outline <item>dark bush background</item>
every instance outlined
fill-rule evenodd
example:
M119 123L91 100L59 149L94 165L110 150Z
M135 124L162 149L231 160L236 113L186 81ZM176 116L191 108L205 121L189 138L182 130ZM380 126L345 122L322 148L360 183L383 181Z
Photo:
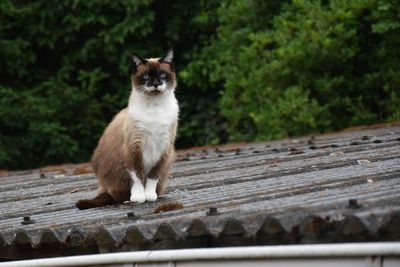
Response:
M215 1L179 1L144 0L132 1L94 0L36 1L0 0L0 168L29 168L52 163L87 161L104 128L118 110L126 106L130 88L130 53L134 51L145 57L161 56L171 44L174 48L178 82L177 96L181 107L180 125L177 146L182 147L242 140L257 141L335 130L353 125L400 120L400 2L396 0L276 1L255 0Z

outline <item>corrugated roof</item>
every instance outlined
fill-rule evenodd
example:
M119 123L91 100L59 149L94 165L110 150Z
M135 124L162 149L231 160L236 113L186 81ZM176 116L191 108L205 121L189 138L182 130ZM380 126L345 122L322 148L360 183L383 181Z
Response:
M21 172L0 178L0 259L49 257L63 255L74 255L116 251L248 245L400 240L400 125L385 128L371 129L280 141L195 150L180 154L172 170L172 177L165 195L156 202L141 204L124 204L80 211L73 205L78 199L94 197L97 186L94 174L75 175L71 172ZM24 216L29 216L22 224Z

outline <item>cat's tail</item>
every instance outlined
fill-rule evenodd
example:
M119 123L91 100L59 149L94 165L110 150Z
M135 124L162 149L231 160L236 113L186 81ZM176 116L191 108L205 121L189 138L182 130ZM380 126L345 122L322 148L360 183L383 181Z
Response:
M80 209L80 210L87 209L104 206L109 205L116 204L117 202L111 195L106 192L105 192L98 195L93 199L88 199L80 200L76 203L76 207Z

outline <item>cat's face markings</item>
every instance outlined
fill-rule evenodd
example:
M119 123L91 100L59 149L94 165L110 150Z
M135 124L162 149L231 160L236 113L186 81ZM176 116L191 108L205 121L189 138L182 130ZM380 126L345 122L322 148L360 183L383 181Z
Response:
M164 57L157 59L144 59L136 54L132 54L132 60L134 64L134 69L132 75L132 83L135 89L148 95L157 95L163 93L168 90L172 90L176 85L176 79L174 70L173 65L173 53L171 48Z
M146 85L150 87L152 86L157 87L160 85L169 81L171 77L170 78L171 75L166 72L167 71L160 68L160 67L154 64L149 64L147 71L146 71L140 76L140 80L141 84Z

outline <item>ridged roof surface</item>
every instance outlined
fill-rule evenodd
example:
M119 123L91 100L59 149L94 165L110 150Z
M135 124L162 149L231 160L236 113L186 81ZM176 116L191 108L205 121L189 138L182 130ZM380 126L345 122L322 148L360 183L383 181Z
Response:
M0 259L49 257L63 255L75 255L118 251L247 245L375 241L387 241L400 240L400 126L392 126L358 130L320 136L253 144L241 144L212 148L197 149L179 153L167 191L157 202L141 204L125 204L80 211L73 205L78 199L94 197L97 186L94 174L67 170L63 172L38 171L10 173L0 178ZM29 216L22 225L24 216Z

